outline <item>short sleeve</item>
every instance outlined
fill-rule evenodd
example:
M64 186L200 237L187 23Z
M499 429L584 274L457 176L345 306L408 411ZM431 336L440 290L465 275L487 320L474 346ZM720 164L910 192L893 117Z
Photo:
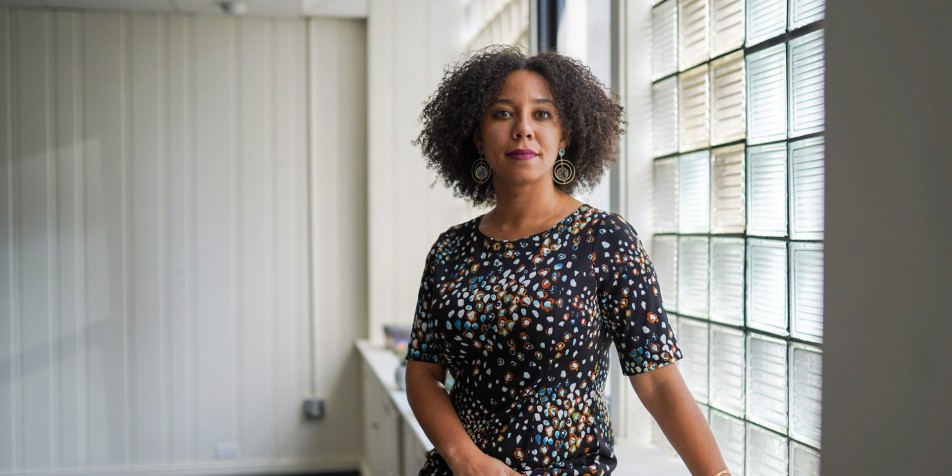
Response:
M438 246L441 240L438 240L431 249L426 259L422 278L420 284L414 318L409 339L406 360L420 361L434 363L442 363L442 349L431 310L434 298L434 267L438 251Z
M649 258L634 228L617 215L608 214L596 230L594 245L594 264L598 285L598 295L601 318L615 344L624 374L630 376L646 372L679 360L682 355L665 313L656 274Z

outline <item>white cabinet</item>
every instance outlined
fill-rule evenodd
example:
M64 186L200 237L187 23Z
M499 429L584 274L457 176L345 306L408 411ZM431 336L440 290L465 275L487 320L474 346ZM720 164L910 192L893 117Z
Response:
M362 476L401 476L400 461L400 416L393 404L388 391L381 383L370 366L365 361L363 369L364 448L365 470L370 473Z
M401 421L401 438L403 458L403 476L417 476L425 461L426 457L426 453L430 448L425 447L421 441L411 423L405 419Z
M359 341L357 345L362 357L362 372L364 448L362 470L362 476L416 476L425 461L425 453L433 447L412 415L405 392L397 390L395 382L395 373L400 359L390 352L372 345L365 341Z

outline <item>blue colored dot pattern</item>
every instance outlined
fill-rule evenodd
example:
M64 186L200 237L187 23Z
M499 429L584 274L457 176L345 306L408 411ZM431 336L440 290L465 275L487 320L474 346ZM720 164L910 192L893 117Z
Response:
M666 318L656 274L635 230L620 216L583 205L545 232L516 240L497 240L479 232L480 217L453 227L440 235L427 257L406 359L444 364L456 381L449 396L469 436L480 449L527 476L584 475L609 475L616 465L611 426L605 395L610 345L614 343L625 376L648 372L683 357ZM423 476L452 475L444 459L433 449L419 474Z

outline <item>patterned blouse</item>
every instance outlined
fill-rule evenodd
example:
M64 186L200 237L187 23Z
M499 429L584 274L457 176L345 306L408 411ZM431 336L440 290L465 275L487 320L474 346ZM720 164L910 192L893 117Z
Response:
M499 240L483 235L478 228L480 217L453 227L440 235L427 257L406 359L444 364L456 380L449 396L469 436L481 450L528 476L583 475L609 475L616 465L609 413L604 395L609 366L609 347L614 341L625 376L642 373L678 360L682 355L667 321L654 269L634 229L620 216L583 205L550 229L518 240ZM447 462L433 449L419 475L451 475Z

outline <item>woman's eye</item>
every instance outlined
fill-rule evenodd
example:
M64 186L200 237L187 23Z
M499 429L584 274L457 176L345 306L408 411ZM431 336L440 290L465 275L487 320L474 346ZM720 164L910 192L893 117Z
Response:
M499 118L508 118L512 116L512 112L505 110L497 110L493 115L494 117Z
M536 113L537 117L541 119L546 119L551 118L551 114L547 111L540 111Z

